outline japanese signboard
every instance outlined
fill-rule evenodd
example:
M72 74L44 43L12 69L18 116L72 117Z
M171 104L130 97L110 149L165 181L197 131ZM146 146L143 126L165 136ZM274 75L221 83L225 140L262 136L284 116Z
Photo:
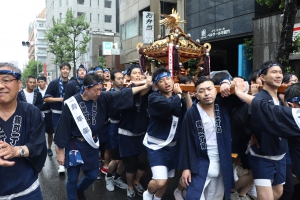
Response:
M113 47L113 43L111 42L103 42L103 55L111 55L111 50Z
M300 23L296 23L294 24L293 35L293 42L295 39L296 35L300 34Z
M212 37L225 35L230 34L230 29L226 29L225 27L221 28L214 29L209 33L208 34L206 28L205 30L204 28L201 32L201 39L210 38Z
M154 13L152 12L148 12L144 11L143 14L143 43L145 44L149 44L154 41Z

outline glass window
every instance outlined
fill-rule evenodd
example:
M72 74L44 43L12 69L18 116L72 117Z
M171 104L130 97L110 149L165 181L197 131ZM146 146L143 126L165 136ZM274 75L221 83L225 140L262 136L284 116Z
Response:
M105 22L107 23L111 23L112 16L110 15L105 15Z
M59 6L62 6L62 0L59 0Z
M77 0L77 3L81 5L85 4L84 3L84 0Z
M92 5L92 0L90 0L90 8Z
M62 18L62 13L59 13L59 19L61 22Z
M111 3L113 2L105 0L105 8L111 8Z
M105 29L105 32L112 32L112 30L109 30Z
M99 45L99 56L102 56L102 45Z
M125 26L126 32L126 39L133 37L138 35L138 29L137 18L133 18L135 19L131 19L130 21L126 22Z
M100 21L100 14L98 14L98 24Z
M126 39L125 36L125 26L123 23L121 26L121 40L125 40Z
M92 22L92 13L90 13L90 22Z
M69 0L66 0L66 5L69 5Z
M81 12L77 12L77 18L78 18L85 13Z

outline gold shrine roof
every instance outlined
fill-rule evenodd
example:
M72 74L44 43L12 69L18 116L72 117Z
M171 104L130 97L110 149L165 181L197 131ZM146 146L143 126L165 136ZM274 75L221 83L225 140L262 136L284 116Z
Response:
M180 15L173 9L170 15L161 14L162 17L166 18L159 21L161 25L165 25L167 29L171 29L170 30L169 34L165 35L164 37L158 36L158 40L152 42L149 46L145 46L141 43L137 43L136 47L139 51L139 53L147 57L156 59L162 63L168 63L168 49L169 45L174 45L178 52L179 62L184 63L193 58L197 58L201 60L211 48L211 45L208 43L201 45L199 40L194 41L189 34L184 33L178 25L180 23L186 23L185 20L180 21Z

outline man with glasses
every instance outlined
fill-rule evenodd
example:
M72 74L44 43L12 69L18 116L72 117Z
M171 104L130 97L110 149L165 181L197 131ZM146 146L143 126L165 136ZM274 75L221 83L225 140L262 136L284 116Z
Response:
M19 100L18 102L17 95L22 86L20 70L10 63L0 63L0 167L0 199L10 199L14 198L27 199L43 199L38 180L38 173L41 171L46 159L46 146L44 121L40 111L37 107Z

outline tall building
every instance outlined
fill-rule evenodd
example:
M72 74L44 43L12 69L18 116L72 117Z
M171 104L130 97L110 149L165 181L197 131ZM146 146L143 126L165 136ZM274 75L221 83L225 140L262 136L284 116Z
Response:
M181 20L185 19L185 0L170 0L166 1L158 0L120 0L120 40L121 44L120 61L121 64L125 64L125 68L127 68L132 64L138 62L138 58L136 46L140 41L146 44L150 42L145 40L143 31L150 27L143 24L143 12L152 12L154 16L151 20L153 21L153 25L151 25L151 28L154 32L154 38L152 42L156 39L158 35L164 35L169 30L165 30L165 27L159 25L160 13L165 14L171 14L174 7L181 16ZM180 23L179 27L183 30L185 29L185 25ZM155 60L151 64L156 66Z
M28 56L29 60L35 60L39 62L46 63L47 51L47 44L44 38L44 36L46 29L46 9L43 9L43 10L35 19L29 26L28 33L29 33L29 37L28 42L29 40L31 44L28 49ZM43 72L39 72L39 74L43 74Z
M254 0L228 0L224 1L216 0L187 0L186 8L187 32L191 33L192 38L199 38L202 44L206 42L210 43L212 47L210 54L211 71L228 70L234 76L244 76L247 80L249 72L253 69L258 69L263 62L270 60L274 60L277 50L282 24L282 10L279 10L279 4L275 4L270 9L266 6L262 6ZM246 55L244 45L246 39L253 41L253 58L250 62ZM300 23L299 18L297 18L295 23ZM298 0L298 7L300 4Z
M90 24L89 32L91 33L91 37L93 37L94 33L116 33L117 29L117 20L118 16L116 12L118 5L116 5L116 1L108 0L46 0L46 8L47 12L46 19L46 28L48 29L52 27L52 19L59 19L63 20L68 9L71 8L75 17L77 17L85 13L86 19ZM91 49L95 49L94 46L98 46L101 44L96 44L89 42L88 52L80 57L77 61L78 65L82 63L90 68L92 65L91 57L97 57L99 50L91 51ZM51 61L55 55L48 53L47 58L47 70L55 74L53 77L57 77L57 71L54 65Z

